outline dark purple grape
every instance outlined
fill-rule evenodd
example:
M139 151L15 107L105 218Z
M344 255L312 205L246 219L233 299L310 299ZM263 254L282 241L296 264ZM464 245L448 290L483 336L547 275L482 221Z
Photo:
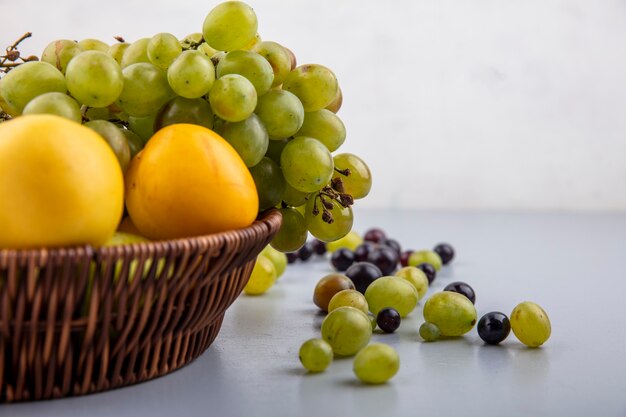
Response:
M408 262L409 258L413 252L413 250L408 250L401 253L399 259L401 266L405 267L408 266Z
M453 247L446 243L437 244L433 250L440 256L443 265L446 265L451 262L454 257L455 253Z
M356 290L364 294L368 286L375 280L383 276L383 275L379 268L373 264L368 262L358 262L350 266L344 274L351 279L355 286Z
M306 242L297 252L299 257L302 261L306 261L311 258L313 254L313 250L311 242Z
M375 249L377 245L373 243L368 241L365 241L357 247L354 252L355 256L355 261L359 262L363 262L367 261L370 252Z
M387 238L385 233L382 229L378 228L372 228L367 231L363 237L364 241L369 241L375 243L380 243L384 242Z
M459 282L453 282L447 285L443 290L446 291L456 292L463 295L469 299L475 305L475 293L472 287L466 283L458 281Z
M399 328L401 321L401 317L398 311L394 308L388 307L389 308L384 308L379 311L376 319L378 327L386 333L392 333Z
M427 263L422 263L418 265L417 264L417 268L422 270L426 275L430 285L435 279L437 274L436 270L431 264Z
M510 322L507 316L500 312L489 312L480 319L477 325L477 330L481 339L488 344L498 344L504 340L509 334L511 329Z
M341 271L346 271L354 262L354 253L346 248L339 248L332 253L331 258L331 263L336 270Z
M288 264L291 264L297 261L299 258L298 252L288 252L287 254L286 252L287 260Z
M386 246L380 246L369 253L367 261L377 266L381 271L385 275L391 275L395 270L397 266L398 262L398 258L397 254L394 249Z
M313 252L318 255L322 255L326 253L327 249L326 247L326 243L318 239L315 239L311 242L312 246Z
M392 239L388 239L384 241L383 244L384 245L393 249L397 254L399 258L402 252L400 244L396 240Z

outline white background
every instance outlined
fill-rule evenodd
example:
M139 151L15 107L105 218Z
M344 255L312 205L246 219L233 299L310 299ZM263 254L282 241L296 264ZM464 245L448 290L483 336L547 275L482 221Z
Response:
M626 0L360 0L308 1L249 0L259 16L259 32L264 40L275 40L294 50L300 63L321 63L335 70L346 98L340 113L348 129L348 139L340 150L359 154L369 163L374 175L374 187L369 197L357 203L359 207L454 209L626 211ZM7 45L27 30L36 36L24 44L23 51L39 55L49 40L93 37L113 42L112 35L123 35L128 41L166 31L180 36L200 31L204 17L218 1L78 0L0 0L0 45Z

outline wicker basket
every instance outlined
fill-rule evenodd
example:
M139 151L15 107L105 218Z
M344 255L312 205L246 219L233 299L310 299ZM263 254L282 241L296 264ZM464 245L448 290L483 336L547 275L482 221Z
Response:
M36 400L86 394L144 381L166 374L185 365L203 353L217 336L226 309L238 296L248 280L256 256L278 230L281 219L277 210L264 213L252 226L244 229L186 239L135 244L95 249L89 246L69 248L20 251L0 249L0 402Z

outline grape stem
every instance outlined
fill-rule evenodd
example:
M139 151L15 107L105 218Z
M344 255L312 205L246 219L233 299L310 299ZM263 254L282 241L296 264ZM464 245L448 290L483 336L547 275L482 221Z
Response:
M353 197L343 191L343 184L340 178L336 178L331 181L331 184L326 186L315 195L314 198L312 214L316 216L320 214L320 211L318 207L318 199L322 206L322 220L331 225L334 221L331 211L334 208L333 201L345 208L351 206L354 202Z
M0 56L0 73L8 73L12 69L26 62L32 61L36 61L39 59L35 56L29 56L25 58L21 56L21 55L17 48L21 42L28 38L32 36L32 32L28 32L23 35L11 45L5 49L6 53Z

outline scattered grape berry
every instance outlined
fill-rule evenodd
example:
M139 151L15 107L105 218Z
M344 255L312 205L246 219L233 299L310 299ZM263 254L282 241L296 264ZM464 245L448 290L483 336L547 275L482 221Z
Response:
M360 262L364 262L368 260L369 253L377 247L374 243L367 241L365 241L355 249L354 253L355 257L355 261Z
M398 262L398 258L397 254L393 248L385 246L381 246L371 251L368 256L367 261L377 266L381 271L385 275L391 275L395 270Z
M409 258L413 252L412 250L406 250L408 251L403 251L400 255L399 260L402 267L404 267L408 266L408 262Z
M488 344L498 344L507 338L511 330L510 322L507 316L500 312L489 312L480 319L477 326L478 333L481 339Z
M296 262L299 258L299 256L297 252L288 252L289 253L286 253L288 265Z
M426 275L430 285L435 279L437 274L435 269L431 264L427 263L423 263L418 265L417 264L417 268L422 270Z
M376 319L378 327L386 333L392 333L400 327L401 321L401 317L398 311L393 308L389 307L381 309L377 315Z
M326 253L327 249L326 247L326 243L318 239L314 239L311 243L312 248L314 253L318 255L323 255Z
M313 251L312 245L310 242L306 242L298 251L298 256L300 260L305 261L306 261L311 258L314 252Z
M393 239L386 239L382 244L393 249L396 253L399 258L402 252L400 243L399 242Z
M344 274L353 281L356 290L364 294L368 286L375 280L383 276L381 270L373 264L368 262L358 262L350 266Z
M331 263L336 270L341 271L346 271L354 262L354 253L346 248L339 248L332 253L331 258Z
M454 257L455 252L452 246L446 243L441 243L436 245L433 250L439 255L442 261L443 265L446 265L451 262Z
M450 291L459 293L465 296L475 305L475 293L472 287L466 283L458 281L459 282L454 282L447 285L444 289L444 291Z
M367 231L363 237L364 241L367 241L375 243L381 243L385 241L387 237L385 233L382 229L378 228L372 228Z

